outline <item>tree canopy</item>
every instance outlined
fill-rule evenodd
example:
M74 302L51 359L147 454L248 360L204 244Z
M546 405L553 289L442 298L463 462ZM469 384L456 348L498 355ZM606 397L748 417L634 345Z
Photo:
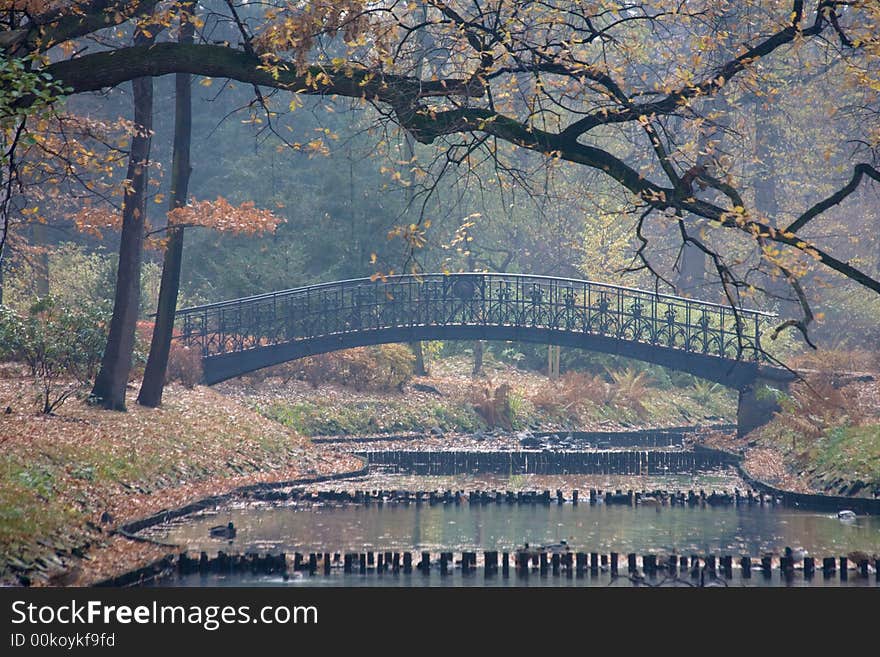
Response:
M880 5L872 0L640 0L598 0L594 2L423 0L280 2L204 2L195 8L196 42L180 43L173 36L176 19L190 3L90 1L58 2L16 0L4 3L0 47L9 61L19 61L38 78L6 105L16 110L45 101L48 85L62 86L66 94L94 92L142 77L182 73L252 85L251 117L287 144L277 125L280 117L302 105L302 96L336 96L373 108L377 120L397 127L438 154L438 170L469 168L479 158L515 181L526 179L518 150L535 151L554 167L569 163L597 174L586 187L603 190L604 217L618 216L637 243L631 270L646 269L662 283L690 252L706 258L727 301L737 305L756 290L793 299L801 314L788 323L805 332L813 316L803 282L818 267L829 269L879 294L880 248L874 247L874 262L854 253L853 234L876 245L876 216L864 216L863 189L880 181L876 160L880 136ZM429 198L435 185L429 178L412 198ZM152 43L132 46L133 31L150 34ZM847 214L850 203L861 203L854 219Z

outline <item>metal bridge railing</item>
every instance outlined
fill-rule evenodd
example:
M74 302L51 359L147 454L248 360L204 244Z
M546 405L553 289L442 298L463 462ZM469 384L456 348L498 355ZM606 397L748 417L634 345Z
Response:
M177 340L201 348L204 357L265 346L348 333L420 326L517 326L602 336L739 360L762 360L763 354L760 346L761 322L773 314L636 289L580 280L516 274L467 273L388 276L384 279L354 279L280 291L184 309L176 312Z

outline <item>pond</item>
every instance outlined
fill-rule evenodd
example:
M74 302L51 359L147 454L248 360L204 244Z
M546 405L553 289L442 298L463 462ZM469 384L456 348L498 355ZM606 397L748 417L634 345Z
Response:
M566 540L573 550L582 552L699 555L749 555L757 558L766 553L781 554L786 546L802 548L820 564L823 557L848 555L856 550L871 555L880 551L880 517L861 516L851 521L841 521L833 514L770 506L666 506L658 508L597 504L470 504L464 499L461 504L339 504L302 501L277 505L245 504L192 516L151 530L152 537L186 546L190 552L283 552L287 554L405 551L430 553L495 550L513 553L526 542L533 546ZM484 476L456 477L422 477L379 474L357 481L348 489L368 489L375 484L400 490L457 488L491 490L556 488L586 490L596 485L597 477L526 475L512 478ZM474 579L387 579L339 574L335 577L295 579L285 583L346 585L475 585ZM736 479L722 473L702 473L698 478L653 478L636 482L677 490L688 484L721 489ZM239 575L206 581L201 577L174 580L179 584L280 585L282 578ZM210 527L233 522L238 532L232 541L210 538ZM599 477L601 484L634 484L633 477ZM565 584L566 578L534 579L529 585ZM513 578L506 584L524 584Z

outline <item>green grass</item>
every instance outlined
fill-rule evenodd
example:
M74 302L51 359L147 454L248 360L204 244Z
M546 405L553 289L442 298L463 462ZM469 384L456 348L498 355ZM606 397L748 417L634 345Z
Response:
M485 428L485 424L470 406L451 403L415 403L396 399L361 401L350 404L340 404L332 405L318 399L291 404L280 402L256 408L260 413L293 429L298 433L309 436L330 435L350 435L423 431L436 425L445 431L474 431Z
M816 468L832 476L841 476L853 481L858 480L868 483L880 483L880 424L856 427L837 427L829 431L827 435L818 441L814 451L815 455L813 458Z

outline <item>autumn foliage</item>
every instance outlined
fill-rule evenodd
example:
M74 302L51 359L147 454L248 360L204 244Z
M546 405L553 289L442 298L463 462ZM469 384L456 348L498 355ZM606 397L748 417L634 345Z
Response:
M357 390L385 391L398 389L412 376L415 357L407 346L398 344L386 344L375 347L361 347L338 351L304 358L257 372L252 376L263 379L276 376L289 380L296 379L305 381L315 388L328 383L352 387Z
M192 201L189 205L171 210L168 214L169 225L178 226L197 226L211 228L219 231L250 235L274 231L283 219L270 211L257 208L252 200L235 206L219 195L215 201Z
M174 209L167 213L168 226L181 227L203 227L225 232L247 235L253 235L273 232L284 219L271 211L257 208L253 200L234 205L221 195L214 200L197 201L193 198L187 206ZM121 213L108 205L86 202L71 215L76 226L81 231L98 237L102 236L104 231L117 231L121 228L122 217ZM153 246L161 246L161 240L150 240ZM148 227L147 232L152 235L157 232Z
M495 387L489 385L474 390L474 408L485 421L488 427L493 428L497 427L508 431L513 429L515 414L512 404L511 393L512 389L509 384L505 383Z
M167 383L178 381L187 388L191 389L201 382L203 371L201 350L197 347L186 346L176 342L172 342L169 354L165 379Z

